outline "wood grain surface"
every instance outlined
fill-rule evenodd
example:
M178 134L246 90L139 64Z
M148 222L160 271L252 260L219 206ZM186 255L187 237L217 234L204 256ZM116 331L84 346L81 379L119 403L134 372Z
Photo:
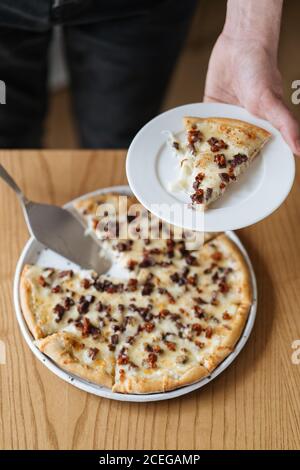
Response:
M300 231L300 192L298 175L292 193L280 209L267 219L238 233L249 252L256 272L259 291L259 305L256 323L248 343L235 362L220 376L202 389L184 397L165 402L142 404L121 403L99 398L80 391L56 377L35 358L25 343L19 330L14 311L12 297L12 284L16 263L28 235L18 202L12 191L0 180L0 214L1 218L0 249L0 338L6 345L6 364L0 366L0 448L9 449L295 449L300 447L300 366L292 363L292 342L300 337L300 253L299 249ZM1 151L0 161L14 176L29 198L49 203L62 204L79 195L106 186L125 183L124 151L39 151L17 152Z

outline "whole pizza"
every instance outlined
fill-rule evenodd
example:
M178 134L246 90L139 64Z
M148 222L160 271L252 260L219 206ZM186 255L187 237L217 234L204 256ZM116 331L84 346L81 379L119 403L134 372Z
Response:
M175 238L170 228L168 238L161 236L166 226L159 222L160 238L142 238L141 219L134 225L136 215L121 216L116 223L107 209L99 212L102 206L114 207L117 214L119 210L119 194L110 193L81 200L74 205L88 229L100 238L102 248L125 273L121 279L84 270L63 270L35 265L26 265L21 276L20 293L22 311L38 348L65 370L91 382L111 388L114 392L129 393L146 393L167 391L195 382L210 374L232 351L244 328L252 302L252 291L249 270L239 249L225 234L211 234L205 237L203 245L193 250L187 248L187 240ZM123 222L133 224L135 236L124 238L120 237ZM138 202L130 196L127 200L127 211ZM144 223L149 214L143 210Z

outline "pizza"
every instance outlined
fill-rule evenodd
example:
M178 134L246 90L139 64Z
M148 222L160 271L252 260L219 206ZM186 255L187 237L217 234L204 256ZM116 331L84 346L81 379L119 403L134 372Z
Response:
M252 291L249 270L240 251L233 241L224 234L214 234L207 236L202 245L195 250L187 249L185 238L175 239L172 232L169 239L124 239L110 238L111 220L106 209L103 213L104 224L94 223L96 209L110 201L114 207L119 206L117 195L110 193L92 198L84 199L75 204L76 209L84 220L89 230L100 230L101 244L110 255L115 263L121 265L125 275L119 278L84 270L63 270L35 265L25 265L20 282L20 297L23 314L39 349L65 370L82 378L121 393L152 393L170 390L195 382L208 375L233 351L247 320L252 301ZM127 209L137 202L133 199L128 198Z
M180 179L169 186L172 191L178 191L183 190L189 194L194 207L201 207L205 209L213 202L222 196L232 182L237 181L247 169L255 157L272 135L266 130L249 123L235 119L223 118L206 118L184 117L185 141L181 142L172 138L172 146L179 159L180 167Z

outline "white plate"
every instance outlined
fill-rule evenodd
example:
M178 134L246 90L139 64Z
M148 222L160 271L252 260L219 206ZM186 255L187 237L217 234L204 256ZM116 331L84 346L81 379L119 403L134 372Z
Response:
M269 215L279 207L287 196L292 186L295 174L295 164L292 152L281 136L280 132L269 123L253 116L241 107L218 103L198 103L177 107L161 114L145 125L134 138L128 150L126 165L127 177L131 188L134 194L145 207L163 220L186 229L206 231L220 231L233 230L251 225L261 220ZM163 131L171 131L177 138L184 134L182 120L183 116L210 117L225 117L240 119L264 128L272 133L272 137L246 173L242 176L238 182L231 185L224 196L213 204L205 213L196 211L190 207L190 198L185 192L172 192L168 191L169 183L177 180L179 175L179 168L177 159L167 143L167 136Z
M63 269L78 268L78 267L59 255L45 248L32 238L27 242L19 259L17 264L14 281L14 302L17 318L23 337L34 354L41 362L56 375L80 389L99 396L116 400L134 402L147 402L171 399L191 392L202 387L212 380L227 368L233 361L240 352L248 340L254 324L257 306L257 291L255 275L249 258L245 249L236 235L232 231L226 234L238 245L244 256L250 270L253 288L253 301L247 322L242 335L233 352L213 371L211 375L193 384L175 390L162 393L145 394L141 395L135 394L127 394L113 393L109 388L100 386L89 382L67 372L62 369L54 362L40 351L34 344L33 338L28 328L22 313L20 304L19 293L20 276L24 265L28 263L37 263L43 266L51 266ZM126 186L114 186L114 187L102 189L81 197L83 198L112 191L130 195L130 189ZM74 201L72 201L63 207L71 209ZM119 273L113 272L116 276Z

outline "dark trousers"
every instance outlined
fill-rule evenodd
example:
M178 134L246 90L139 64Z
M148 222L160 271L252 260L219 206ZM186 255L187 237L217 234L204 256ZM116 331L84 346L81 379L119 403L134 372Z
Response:
M81 145L88 148L116 148L127 147L135 134L146 122L158 113L171 74L184 41L195 6L195 0L0 0L0 79L6 83L6 104L0 106L0 148L37 148L41 146L44 120L47 109L48 48L54 25L62 25L65 52L71 83L73 109Z

